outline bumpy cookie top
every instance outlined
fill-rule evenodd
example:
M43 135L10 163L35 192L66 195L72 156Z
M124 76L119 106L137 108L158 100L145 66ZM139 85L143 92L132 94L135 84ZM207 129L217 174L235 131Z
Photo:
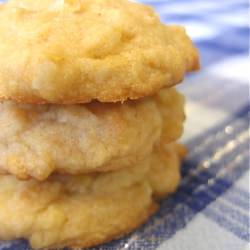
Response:
M71 176L67 175L54 175L48 181L40 182L35 180L21 181L12 176L0 175L0 199L1 203L0 216L1 225L0 238L7 240L19 238L25 238L29 240L32 249L63 249L67 247L74 249L80 249L96 245L114 239L128 233L144 222L157 208L156 200L175 191L180 180L180 172L179 168L180 160L178 145L172 144L157 149L142 162L134 167L106 173Z
M152 94L165 86L171 86L180 82L187 71L196 70L199 66L198 54L191 41L186 34L183 28L176 26L167 26L161 23L158 17L150 7L124 0L13 0L0 7L0 98L14 100L27 103L85 103L95 99L104 102L124 101L128 99L135 99Z
M184 110L184 99L175 89L164 89L153 98L114 104L94 102L83 105L41 105L17 104L13 102L6 102L0 103L0 175L8 173L22 179L33 178L43 181L54 173L78 175L84 173L114 171L120 168L126 168L137 164L152 152L154 145L161 143L168 144L177 140L183 132Z

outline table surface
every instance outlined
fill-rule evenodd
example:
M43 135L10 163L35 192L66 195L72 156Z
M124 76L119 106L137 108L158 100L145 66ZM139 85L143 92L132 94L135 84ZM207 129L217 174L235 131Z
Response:
M177 88L187 96L187 115L186 130L183 142L188 146L190 153L183 165L182 170L183 180L177 193L162 202L159 212L142 227L132 234L122 239L97 248L95 250L112 250L122 249L135 250L140 249L151 250L155 249L164 250L232 250L249 249L250 234L249 229L249 202L250 198L249 189L249 60L249 21L248 17L249 5L247 0L223 0L219 1L211 0L142 0L141 2L154 6L160 15L163 22L184 25L200 51L202 66L200 73L188 76L184 83ZM13 242L0 244L0 250L19 250L30 249L25 241L15 241Z

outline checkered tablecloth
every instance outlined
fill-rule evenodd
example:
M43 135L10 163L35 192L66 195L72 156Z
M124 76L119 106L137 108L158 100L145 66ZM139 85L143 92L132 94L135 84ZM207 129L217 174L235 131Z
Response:
M152 250L156 249L163 250L234 250L249 249L250 234L249 229L249 203L250 199L249 186L249 77L250 68L248 54L249 24L248 16L249 12L248 0L160 0L150 1L140 1L154 6L160 15L163 22L181 24L185 26L187 31L198 47L201 55L202 69L200 73L190 75L179 88L187 98L187 119L185 136L183 140L188 147L190 152L182 168L183 180L177 193L162 202L160 210L149 222L134 233L123 239L94 249L103 250L116 250L120 249L135 250ZM22 241L16 241L6 244L0 244L0 250L20 250L29 249L26 243Z

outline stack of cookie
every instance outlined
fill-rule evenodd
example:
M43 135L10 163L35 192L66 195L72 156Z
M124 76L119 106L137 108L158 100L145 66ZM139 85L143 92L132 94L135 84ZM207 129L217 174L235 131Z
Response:
M12 0L0 7L0 164L0 240L7 240L22 238L27 238L33 248L87 247L99 244L121 236L136 228L148 218L157 208L157 200L175 191L180 179L179 164L185 150L175 141L182 135L184 116L184 97L173 87L182 80L186 72L198 69L199 63L197 51L181 27L164 25L151 8L124 0Z

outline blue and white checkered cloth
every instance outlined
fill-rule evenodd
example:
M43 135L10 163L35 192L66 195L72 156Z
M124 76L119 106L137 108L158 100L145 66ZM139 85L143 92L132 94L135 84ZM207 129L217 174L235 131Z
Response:
M121 240L94 249L97 250L142 250L233 250L250 249L249 206L250 199L249 186L249 65L248 51L249 27L249 7L248 0L223 0L219 1L211 0L144 0L140 1L154 6L160 15L163 22L183 24L201 52L202 69L200 73L189 76L179 88L187 98L187 113L186 134L183 140L189 149L190 153L183 165L183 180L177 193L162 202L160 210L148 223L132 234ZM16 241L6 244L0 244L0 250L19 250L30 249L25 241Z

